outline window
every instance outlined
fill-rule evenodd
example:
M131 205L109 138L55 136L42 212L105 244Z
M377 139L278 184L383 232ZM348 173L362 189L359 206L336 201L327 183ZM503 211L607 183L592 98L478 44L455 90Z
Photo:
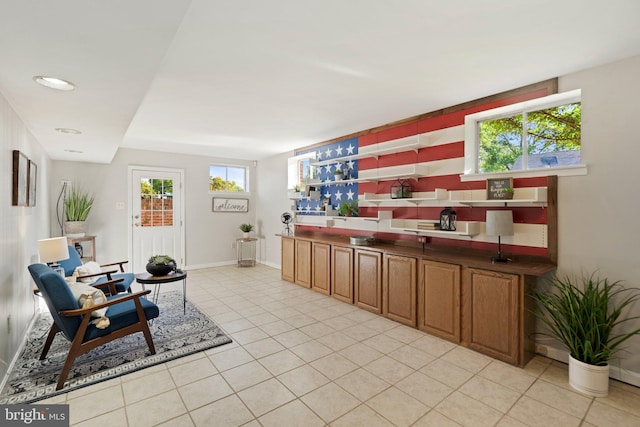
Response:
M212 165L210 168L210 177L209 192L228 192L243 193L248 192L247 168L240 166Z
M570 169L584 167L581 163L581 97L580 90L576 90L481 112L466 116L465 121L465 175L482 175L483 179L490 175L507 174L521 176L547 175L550 168L570 170L567 174L585 173Z
M140 183L141 197L141 219L140 223L142 227L148 227L173 226L173 180L154 179L142 178Z
M317 170L312 164L316 159L315 151L303 154L288 159L288 188L293 189L297 187L304 186L304 184L317 179Z

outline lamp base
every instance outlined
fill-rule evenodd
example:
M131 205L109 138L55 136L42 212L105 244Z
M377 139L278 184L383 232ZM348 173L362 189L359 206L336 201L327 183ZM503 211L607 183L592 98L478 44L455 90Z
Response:
M506 263L510 261L510 259L499 256L495 257L495 256L491 258L491 262L494 263Z

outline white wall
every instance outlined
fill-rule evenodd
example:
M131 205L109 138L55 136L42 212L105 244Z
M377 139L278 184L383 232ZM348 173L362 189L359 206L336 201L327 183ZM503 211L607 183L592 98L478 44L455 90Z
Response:
M582 88L582 154L583 160L588 166L588 176L559 177L558 202L559 224L559 260L558 271L561 275L597 271L601 277L623 281L626 287L640 288L640 203L638 186L640 182L640 139L638 135L638 124L640 117L640 85L637 80L640 75L640 56L562 77L558 80L560 91ZM640 336L635 336L629 343L620 363L623 371L613 370L625 380L640 385ZM640 315L640 303L633 308L633 315ZM635 322L635 328L640 327L640 322Z
M292 152L274 156L262 160L258 163L257 180L257 218L258 230L261 241L258 251L258 260L263 263L280 269L281 259L281 238L276 236L284 229L279 217L284 212L291 212L291 202L287 197L287 159L293 156Z
M32 290L33 284L27 269L28 265L38 261L37 240L49 237L49 195L44 185L50 170L50 163L40 144L36 141L3 96L0 95L0 157L2 166L0 170L2 174L0 190L0 356L0 379L2 379L21 344L37 306ZM11 205L12 195L12 152L15 149L19 150L38 165L37 202L36 207L16 207Z
M186 259L184 268L199 268L236 262L236 252L232 245L242 234L238 227L242 222L255 224L256 216L255 191L251 191L248 213L212 213L212 195L208 193L209 169L210 164L218 163L248 166L250 173L250 189L255 189L256 184L254 162L248 161L127 149L119 149L111 164L106 165L100 164L59 161L54 161L52 177L50 182L52 195L56 198L61 188L61 179L79 183L86 189L95 193L96 202L87 220L88 226L88 234L96 235L96 253L99 262L128 259L129 203L127 199L128 191L128 166L135 165L172 168L184 170L184 184ZM116 209L116 202L124 202L125 209ZM52 224L55 224L55 215L52 208ZM56 232L60 234L59 227Z

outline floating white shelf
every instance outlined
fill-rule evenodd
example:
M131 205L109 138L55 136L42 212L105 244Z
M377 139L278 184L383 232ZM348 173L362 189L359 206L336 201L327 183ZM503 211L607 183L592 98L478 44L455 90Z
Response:
M382 220L391 220L393 212L391 211L378 211L378 217L353 217L335 216L334 219L339 220L351 222L360 222L364 221L375 222L379 222Z
M358 154L343 156L311 163L312 166L319 167L339 163L347 162L351 160L356 160L364 158L377 158L382 155L399 153L409 151L414 151L416 152L426 144L421 142L420 135L413 135L411 136L374 144L361 148Z
M516 188L514 192L514 199L492 200L486 200L486 190L469 190L449 191L449 200L453 204L472 206L536 206L545 206L547 203L547 187L531 187L527 188Z
M365 193L359 198L360 202L367 205L371 204L379 206L394 206L405 205L409 203L417 205L424 204L433 204L433 202L443 202L448 200L448 191L444 189L436 189L432 192L416 193L413 195L418 197L406 198L401 198L393 199L387 194Z
M447 237L451 238L460 237L470 238L480 233L481 227L480 228L481 222L476 222L458 221L456 225L457 231L430 230L418 229L418 223L429 222L434 222L432 221L407 219L392 219L390 222L389 228L397 232L412 233L423 235L428 235L442 237Z

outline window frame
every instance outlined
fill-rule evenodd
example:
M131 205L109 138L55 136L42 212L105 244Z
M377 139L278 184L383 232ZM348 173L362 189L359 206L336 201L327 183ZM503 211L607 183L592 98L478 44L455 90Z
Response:
M583 162L579 165L539 168L501 172L479 173L479 123L489 120L494 120L557 106L581 101L581 89L574 90L509 105L472 114L465 116L464 167L464 173L460 176L462 181L475 181L508 176L523 177L532 177L547 176L551 174L561 176L586 175L587 167ZM582 159L583 147L581 147L581 163Z
M240 195L238 194L249 195L250 193L250 189L249 178L250 170L248 166L244 165L233 164L217 163L213 163L209 165L209 179L211 179L211 167L218 167L225 168L226 178L227 183L228 181L228 168L238 168L244 170L244 177L245 181L244 186L244 191L240 192L220 191L211 190L211 189L208 190L209 194L222 195Z

